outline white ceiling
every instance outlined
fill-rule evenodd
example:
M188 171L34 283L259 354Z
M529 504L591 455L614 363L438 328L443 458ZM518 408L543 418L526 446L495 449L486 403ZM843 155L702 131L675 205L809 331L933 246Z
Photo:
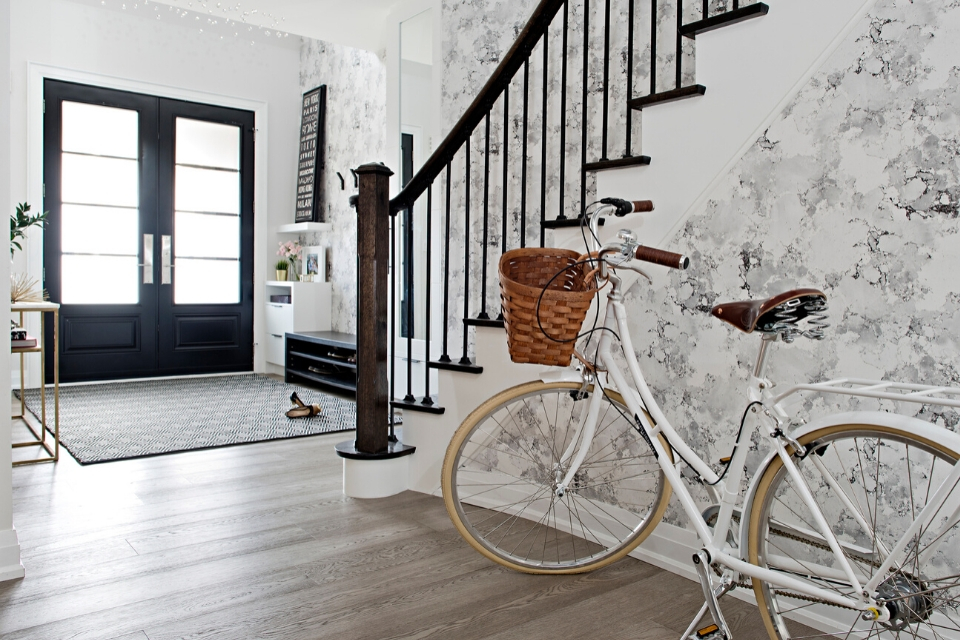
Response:
M213 17L238 21L265 28L365 49L376 52L383 47L383 33L385 22L390 10L400 0L153 0L146 3L169 5L182 10ZM138 0L125 0L128 5Z

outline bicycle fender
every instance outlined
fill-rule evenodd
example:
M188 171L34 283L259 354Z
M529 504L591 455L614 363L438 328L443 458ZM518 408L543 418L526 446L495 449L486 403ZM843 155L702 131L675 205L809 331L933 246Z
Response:
M583 382L583 376L576 370L571 368L555 369L555 368L544 371L539 375L539 379L546 384L561 382L573 382L579 384Z
M920 419L893 413L860 411L832 414L790 430L790 435L799 440L804 436L820 429L842 425L867 424L896 428L908 431L926 439L940 443L960 454L960 435L941 427ZM748 561L744 555L748 547L748 522L759 482L765 471L777 453L773 449L764 459L751 481L745 498L740 530L740 547L741 559Z

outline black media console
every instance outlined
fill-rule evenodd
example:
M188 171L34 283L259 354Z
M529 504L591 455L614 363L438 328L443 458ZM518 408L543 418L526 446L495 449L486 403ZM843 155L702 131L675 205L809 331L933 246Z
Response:
M324 385L343 391L356 393L357 354L356 335L327 331L323 332L285 333L285 382L290 383L308 383Z

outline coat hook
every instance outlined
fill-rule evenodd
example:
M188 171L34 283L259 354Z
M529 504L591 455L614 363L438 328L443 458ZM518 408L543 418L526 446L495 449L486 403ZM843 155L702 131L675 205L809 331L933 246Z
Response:
M354 184L355 188L359 188L359 182L358 175L355 170L351 168L350 170L353 175L354 179Z
M341 185L341 190L345 190L345 181L341 173L340 172L336 172L336 174L340 181Z

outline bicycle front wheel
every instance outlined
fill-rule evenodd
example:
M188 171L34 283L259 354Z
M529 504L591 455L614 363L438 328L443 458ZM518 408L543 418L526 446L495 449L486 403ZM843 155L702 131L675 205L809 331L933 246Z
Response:
M812 452L802 460L794 459L804 482L815 499L861 586L867 584L956 465L960 452L901 428L867 424L853 424L821 428L799 439ZM892 614L889 622L863 621L860 611L827 605L805 594L753 579L754 588L767 631L772 639L823 637L856 639L873 638L960 638L960 486L953 486L947 501L931 522L909 541L905 560L892 568L873 596ZM799 486L777 456L761 473L757 493L749 515L748 552L750 562L802 580L813 586L857 598L855 591L798 491ZM806 623L830 629L818 635L798 627L797 617Z
M604 390L595 435L577 474L561 497L556 492L582 442L581 425L593 398L579 398L581 385L574 383L545 383L536 381L505 390L476 409L459 428L448 447L442 470L442 489L448 513L463 537L485 556L507 567L530 573L579 573L602 567L626 555L646 538L662 517L671 492L650 446L645 442L618 393Z

